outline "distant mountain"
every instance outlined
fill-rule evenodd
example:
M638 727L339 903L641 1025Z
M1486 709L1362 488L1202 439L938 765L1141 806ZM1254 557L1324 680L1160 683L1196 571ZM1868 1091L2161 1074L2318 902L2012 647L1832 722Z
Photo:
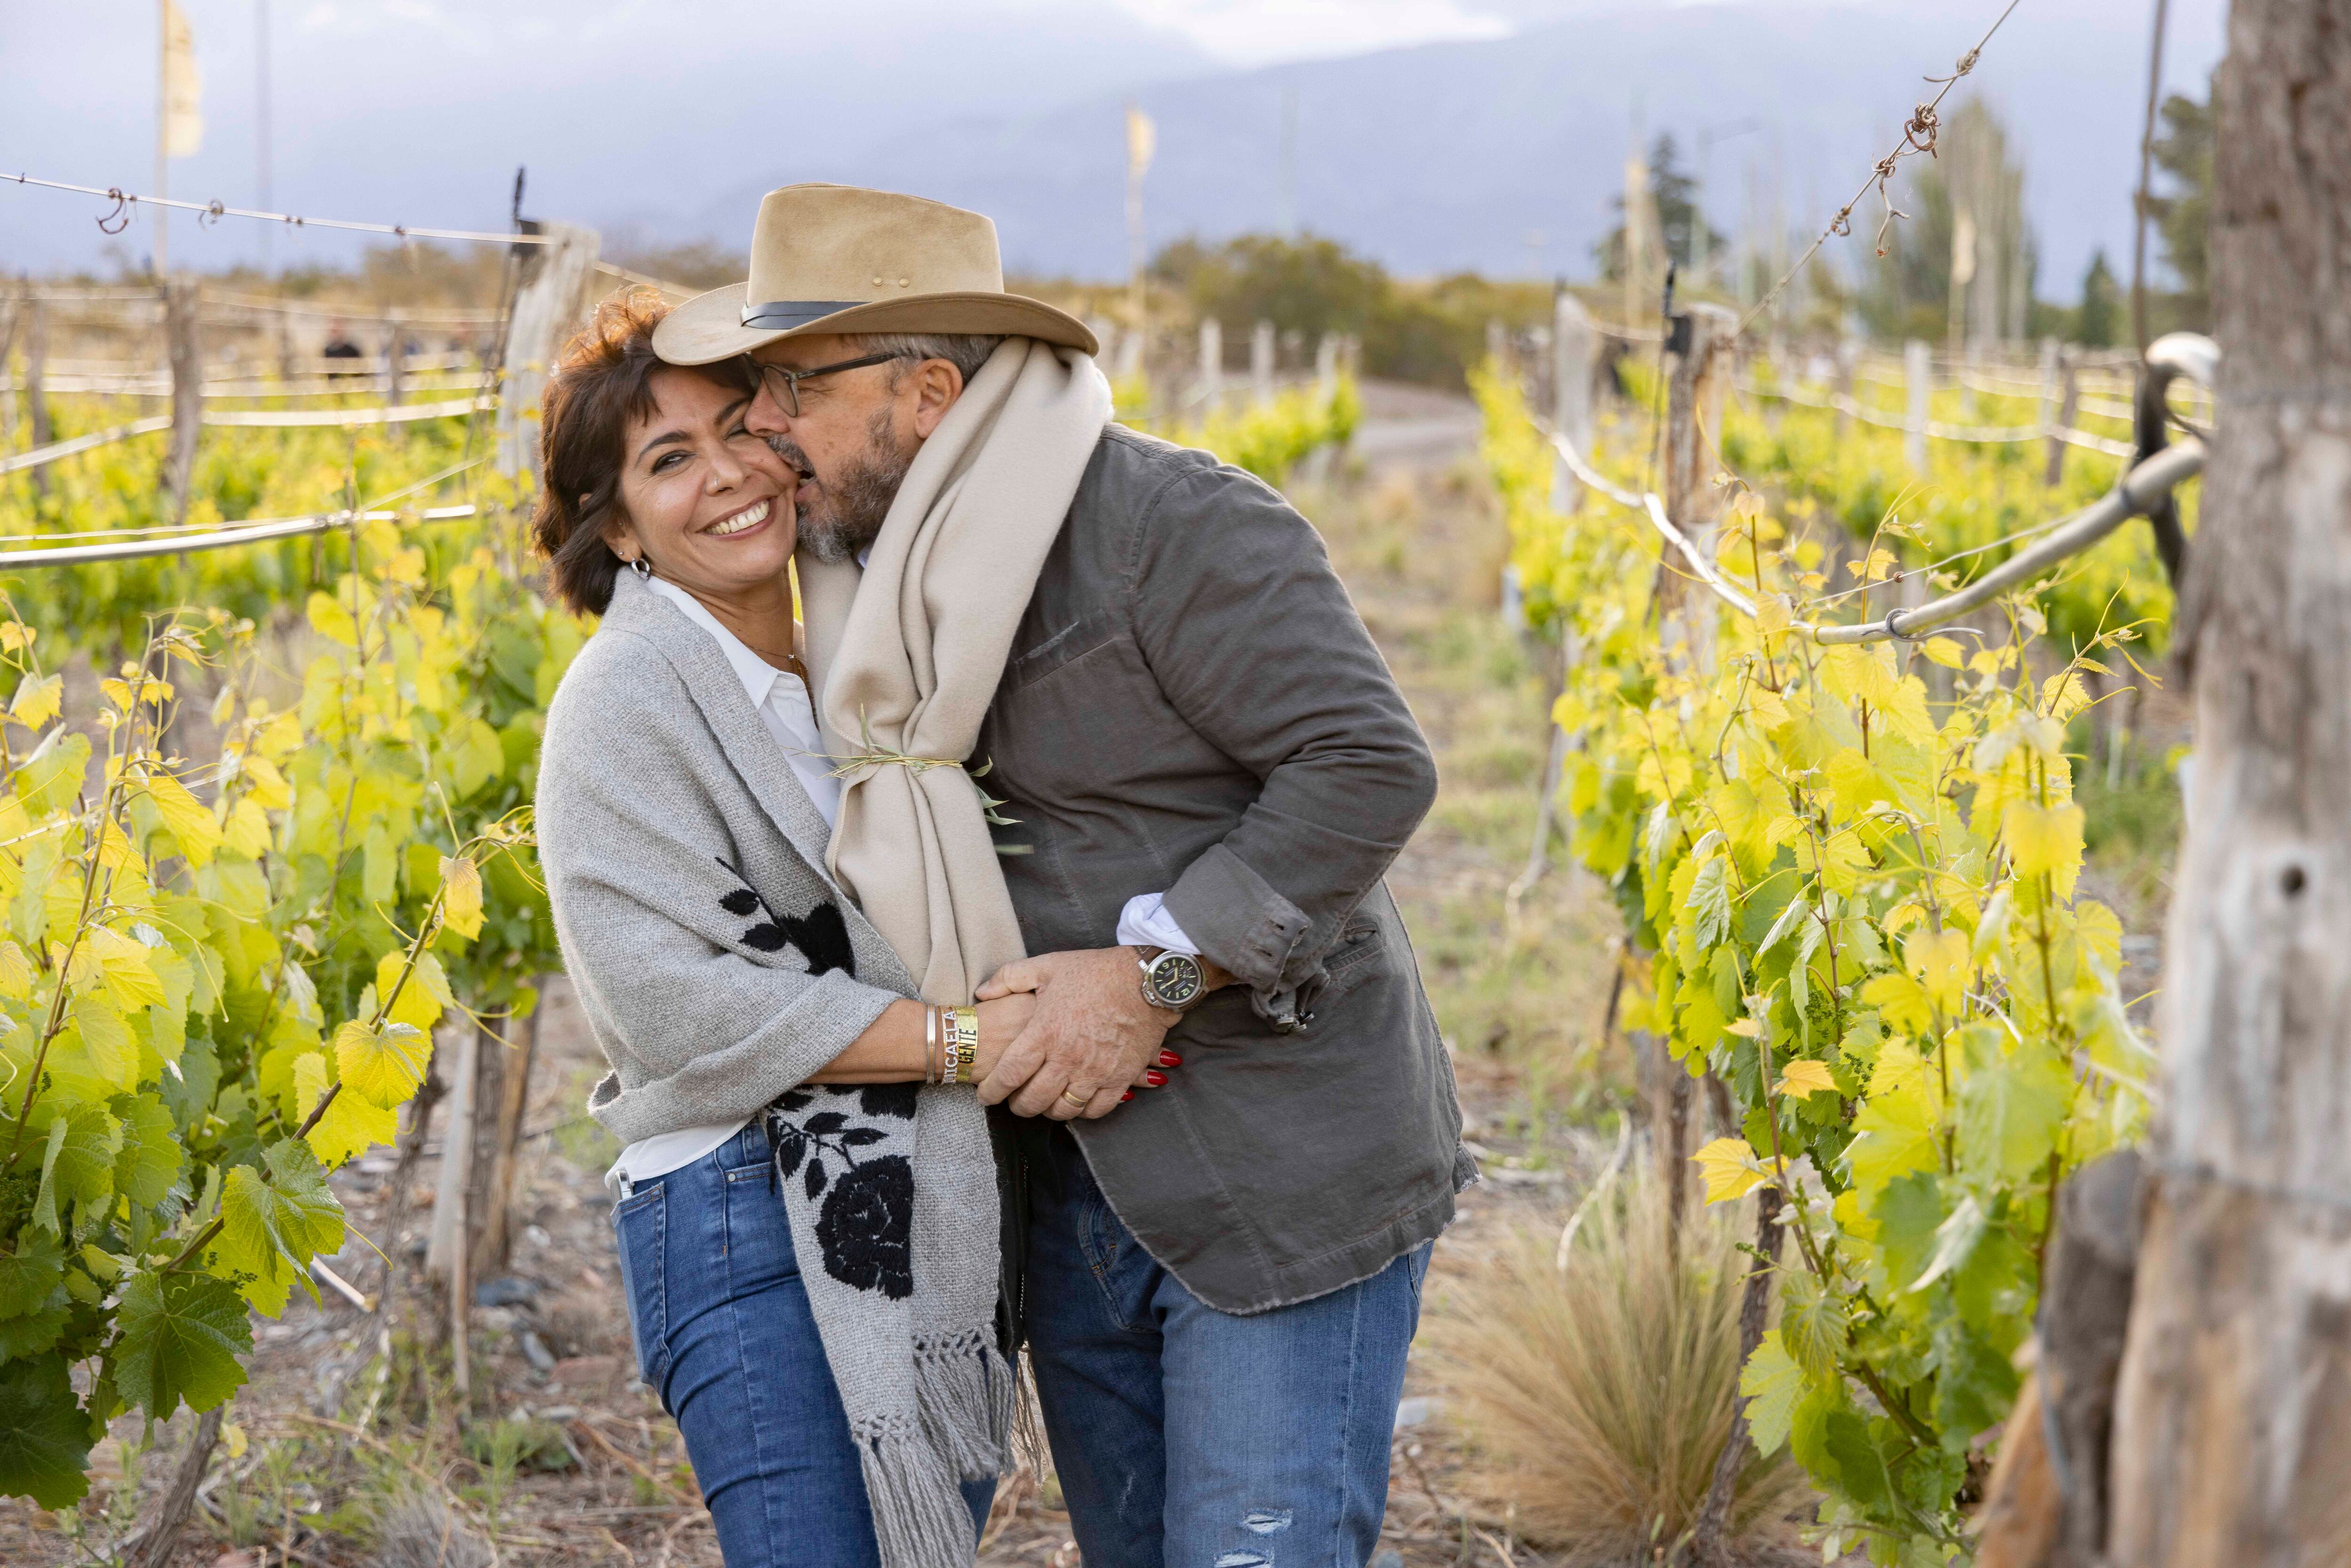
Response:
M1700 130L1754 120L1759 129L1714 144L1704 202L1717 228L1736 233L1748 211L1765 230L1776 208L1790 229L1814 229L1856 189L1913 108L1997 12L1945 3L1709 5L1590 14L1498 41L1436 45L1147 86L1134 95L1158 123L1158 154L1144 188L1152 242L1273 228L1281 212L1279 151L1284 95L1297 99L1296 209L1303 226L1346 241L1405 273L1591 274L1591 246L1611 227L1631 128L1673 131L1691 162ZM686 227L743 237L758 193L787 177L841 179L919 192L988 212L998 221L1008 264L1039 273L1114 277L1125 268L1122 95L1106 95L1036 113L980 115L780 165L695 210ZM2026 162L2028 206L2043 244L2042 293L2070 299L2094 246L2126 251L2144 82L2145 21L2107 0L2038 0L2019 9L1958 91L1985 95L2010 119ZM2219 0L2191 0L2176 73L2197 81L2212 58L2196 15L2218 10ZM1866 259L1866 238L1838 243L1848 267ZM1880 211L1874 194L1862 210L1865 237Z

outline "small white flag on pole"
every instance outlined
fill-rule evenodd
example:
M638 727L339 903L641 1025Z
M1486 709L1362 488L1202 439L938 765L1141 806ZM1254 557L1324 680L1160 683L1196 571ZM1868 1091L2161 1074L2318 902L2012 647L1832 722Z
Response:
M1137 106L1131 104L1125 110L1127 147L1130 177L1138 180L1146 172L1155 152L1155 128L1152 119Z
M195 155L201 149L204 129L202 111L202 76L195 57L191 27L177 0L163 0L162 76L162 149L165 156L183 158Z

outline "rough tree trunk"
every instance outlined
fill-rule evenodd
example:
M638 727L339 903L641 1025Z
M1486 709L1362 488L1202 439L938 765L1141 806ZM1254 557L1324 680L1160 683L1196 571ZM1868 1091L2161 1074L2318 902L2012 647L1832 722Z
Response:
M2217 334L2223 348L2218 431L2178 634L2195 686L2199 747L2168 936L2163 1036L2167 1085L2116 1417L2109 1559L2118 1568L2284 1568L2351 1557L2351 0L2237 0L2230 22L2230 55L2219 77L2212 256Z

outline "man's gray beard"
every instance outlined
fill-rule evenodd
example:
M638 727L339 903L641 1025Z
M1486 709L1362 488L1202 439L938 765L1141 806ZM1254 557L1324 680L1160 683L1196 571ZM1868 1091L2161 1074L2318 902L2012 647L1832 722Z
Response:
M890 413L879 411L870 425L868 448L830 482L810 478L814 467L798 444L782 436L769 437L770 447L803 475L797 527L799 544L821 562L851 561L876 540L913 459L911 453L901 454L893 444ZM819 493L813 507L805 498L811 487Z

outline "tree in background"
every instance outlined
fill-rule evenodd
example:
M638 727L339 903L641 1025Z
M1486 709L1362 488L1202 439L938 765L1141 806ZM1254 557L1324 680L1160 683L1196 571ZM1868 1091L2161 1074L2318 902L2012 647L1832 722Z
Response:
M1679 167L1679 149L1669 131L1656 137L1648 162L1650 192L1667 254L1676 265L1686 269L1691 265L1696 239L1705 220L1697 204L1696 176ZM1622 280L1625 263L1625 199L1621 194L1612 203L1618 214L1618 225L1594 246L1593 254L1605 279ZM1724 235L1708 225L1704 228L1708 254L1719 256L1727 245Z
M1268 320L1283 333L1296 332L1310 348L1326 332L1350 333L1363 339L1364 370L1373 376L1457 387L1464 384L1467 369L1482 356L1489 320L1520 329L1549 319L1551 286L1533 282L1496 282L1468 273L1425 283L1395 280L1378 264L1323 237L1248 235L1213 245L1186 237L1164 247L1151 262L1152 279L1182 294L1195 319L1214 318L1224 323L1228 353L1245 344L1249 325Z
M2214 152L2214 112L2209 99L2202 102L2174 93L2163 102L2160 112L2165 131L2152 144L2152 158L2171 186L2169 193L2148 198L2149 214L2157 224L2164 261L2175 277L2179 291L2172 302L2173 325L2184 329L2209 330L2211 317L2209 251Z
M2102 248L2095 252L2083 281L2081 304L2077 311L2073 336L2074 340L2088 347L2112 347L2116 341L2121 318L2122 298L2118 283Z
M2023 214L2023 165L2000 117L1980 99L1970 99L1945 119L1936 158L1917 175L1909 198L1897 204L1909 216L1895 220L1886 235L1884 253L1865 282L1858 303L1872 331L1885 338L1917 338L1987 345L2027 337L2032 326L2032 298L2038 266L2037 239Z

